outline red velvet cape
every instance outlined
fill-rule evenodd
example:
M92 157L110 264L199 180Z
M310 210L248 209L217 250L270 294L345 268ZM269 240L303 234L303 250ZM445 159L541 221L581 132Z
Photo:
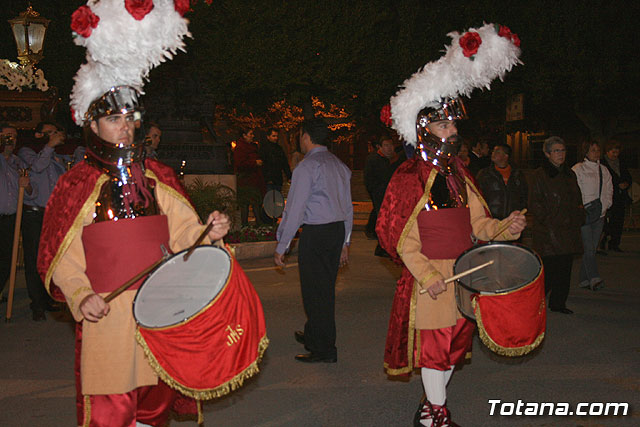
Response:
M54 299L64 302L64 296L61 291L51 280L51 268L55 258L62 256L60 249L66 239L72 239L74 233L78 231L78 220L82 220L79 216L85 207L92 209L100 190L98 183L100 178L106 176L96 168L83 161L59 178L46 207L38 254L38 270L48 291ZM161 182L173 189L189 203L192 203L173 170L169 167L155 160L145 159L145 167L156 175Z

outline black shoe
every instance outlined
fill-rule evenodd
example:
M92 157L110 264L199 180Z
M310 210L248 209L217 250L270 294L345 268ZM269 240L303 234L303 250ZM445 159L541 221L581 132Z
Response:
M601 255L607 255L607 252L603 250L599 249L597 251L596 249L596 254Z
M625 252L619 248L619 246L609 246L609 250L620 253Z
M294 337L297 342L304 345L305 343L305 339L304 332L302 331L295 331L294 333Z
M571 314L575 313L571 310L565 307L563 308L550 308L550 311L557 312L565 314Z
M319 355L314 353L302 353L304 354L299 354L295 356L295 360L306 363L337 363L337 356L332 357Z
M34 312L33 310L32 316L33 320L37 322L44 321L46 320L46 318L44 310L35 310Z
M45 311L52 312L60 312L63 308L62 303L56 302L58 301L54 301L46 304L45 309Z
M385 257L390 258L390 255L379 245L375 248L374 255L380 257Z
M377 236L375 232L365 231L365 236L366 234L367 239L372 240L377 240Z

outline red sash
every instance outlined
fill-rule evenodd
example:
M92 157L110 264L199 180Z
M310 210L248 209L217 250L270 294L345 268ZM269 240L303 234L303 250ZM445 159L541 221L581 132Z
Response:
M447 209L434 210L428 211L424 210L419 213L417 219L422 245L422 253L430 259L455 259L463 252L472 246L471 236L472 232L472 227L470 221L470 212L468 208L445 208Z
M169 235L167 218L164 214L130 219L121 219L117 221L108 221L91 224L83 229L82 238L85 252L86 264L86 273L93 289L97 293L103 293L113 291L163 256L160 246L164 245L169 250ZM144 278L135 283L130 289L138 289L143 282Z

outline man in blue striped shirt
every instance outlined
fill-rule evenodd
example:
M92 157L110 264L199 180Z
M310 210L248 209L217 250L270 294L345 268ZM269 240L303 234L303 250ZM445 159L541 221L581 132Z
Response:
M298 229L303 226L300 234L298 260L303 304L307 317L304 332L296 331L294 335L296 340L304 345L308 353L296 354L295 359L302 362L313 363L318 362L333 363L337 361L335 314L335 284L338 268L348 263L348 252L353 222L353 210L350 188L351 170L326 148L326 142L329 130L322 119L312 119L304 121L301 132L300 143L304 158L294 170L282 221L277 231L278 244L274 254L274 260L277 265L284 266L284 257Z

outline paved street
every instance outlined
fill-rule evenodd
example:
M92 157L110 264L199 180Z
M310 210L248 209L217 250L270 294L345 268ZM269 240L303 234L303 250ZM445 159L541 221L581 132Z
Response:
M420 378L416 374L407 382L388 380L381 367L388 319L398 269L390 261L372 256L375 242L365 238L363 231L355 231L351 264L341 271L337 285L338 364L305 364L294 361L293 356L303 348L293 340L293 330L303 327L304 315L301 305L296 258L289 259L290 266L283 270L274 269L271 259L250 260L242 263L260 295L265 309L270 346L261 365L262 372L239 390L224 398L205 404L205 426L409 426L422 393ZM541 348L532 355L517 359L508 359L493 355L475 338L472 362L454 374L450 385L448 405L455 421L465 426L640 426L640 284L637 273L640 263L640 234L624 234L622 247L627 252L599 257L602 276L606 279L606 288L598 292L579 289L575 284L579 263L574 264L574 281L568 303L575 315L549 313L546 338ZM10 323L0 322L0 426L75 426L72 324L61 315L49 317L45 323L31 322L26 291L23 285L17 291L14 315ZM630 414L625 417L489 416L489 399L498 399L504 402L568 402L574 411L578 402L629 402ZM172 421L171 426L195 426L194 422ZM3 318L7 307L4 303L0 308Z

